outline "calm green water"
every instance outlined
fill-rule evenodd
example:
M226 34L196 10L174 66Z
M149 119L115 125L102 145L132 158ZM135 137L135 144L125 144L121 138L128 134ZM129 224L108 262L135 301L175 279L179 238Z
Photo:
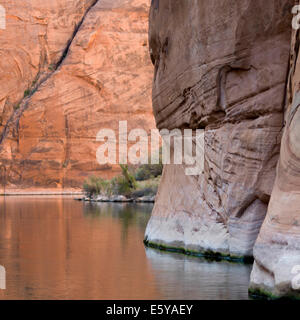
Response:
M0 264L6 268L6 290L0 290L0 299L248 299L247 292L251 266L221 262L209 262L205 260L171 253L164 253L150 249L145 249L143 243L144 231L152 209L152 204L93 204L77 202L67 197L1 197L0 202Z

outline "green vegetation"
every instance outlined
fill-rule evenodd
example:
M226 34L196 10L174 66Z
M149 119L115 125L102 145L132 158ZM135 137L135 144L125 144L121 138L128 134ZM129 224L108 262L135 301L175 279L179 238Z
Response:
M137 198L147 196L155 196L157 192L158 187L162 171L162 164L158 165L142 165L135 169L134 167L129 168L128 165L120 165L122 173L121 175L117 176L110 180L105 180L100 177L92 176L85 180L83 187L83 190L87 197L91 198L100 195L108 197L115 195L122 195L128 198Z
M229 255L218 252L214 252L209 250L201 251L197 251L181 247L176 247L160 243L156 243L149 241L146 236L144 240L144 242L145 246L162 251L174 252L196 257L204 258L208 260L215 261L225 261L235 263L240 263L253 264L253 257L243 256L239 256Z
M24 98L30 95L31 92L30 89L26 89L24 92Z
M54 64L50 64L48 67L48 70L53 71L54 71L55 67L55 65Z
M38 77L36 77L33 81L31 86L34 87L37 83Z
M137 189L133 192L132 193L133 198L137 198L147 196L155 196L157 192L160 181L161 176L156 176L158 177L150 179L143 181L138 181L137 184Z
M24 92L24 98L29 97L27 96L31 95L37 91L37 89L35 88L31 89L26 89Z
M281 299L270 292L267 291L261 288L254 288L256 289L249 288L248 290L249 296L253 299L258 299L263 300L261 299L270 300L276 300Z
M39 75L40 74L38 74L33 81L30 88L29 86L24 92L24 98L25 98L31 95L37 91L36 85L38 81Z
M135 177L137 181L143 181L155 178L161 175L163 166L162 164L150 165L152 164L146 164L148 165L143 165L139 167L135 174Z
M135 177L129 172L128 165L120 165L122 172L122 174L126 184L127 184L129 188L135 190L137 186Z
M116 176L118 177L113 178L110 183L111 183L111 187L112 195L123 195L127 197L130 197L132 190L133 190L130 185L128 181L125 177L121 176Z
M94 196L100 195L105 196L119 195L123 195L127 197L130 197L133 191L137 189L137 184L135 179L133 175L129 171L128 166L124 165L121 165L122 175L117 176L110 180L105 180L99 177L93 176L89 177L84 183L83 188L85 194L90 198Z
M138 181L143 181L155 178L161 176L163 168L162 159L162 150L160 147L159 156L159 163L157 164L145 164L138 167L135 173L135 179ZM151 162L149 158L149 163Z
M109 193L109 185L110 185L109 181L103 179L95 176L92 176L85 180L83 187L84 193L90 198L96 195L101 195L99 194L106 195Z

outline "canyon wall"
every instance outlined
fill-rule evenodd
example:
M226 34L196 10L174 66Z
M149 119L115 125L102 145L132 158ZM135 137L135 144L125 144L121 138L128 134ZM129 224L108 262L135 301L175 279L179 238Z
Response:
M96 151L101 143L95 141L98 130L106 128L118 130L119 120L128 120L128 129L137 128L152 129L155 125L151 107L151 91L152 71L147 39L149 0L90 1L62 0L51 1L33 0L22 2L17 6L10 0L0 2L6 10L6 30L0 30L0 164L0 192L29 191L49 191L78 190L87 176L94 174L109 178L119 172L118 166L99 165L96 160Z
M253 255L253 247L266 214L274 182L284 122L285 93L289 60L292 16L290 11L295 1L251 0L217 0L205 1L153 0L151 8L149 38L151 58L155 69L153 87L153 107L158 129L205 129L204 172L197 176L186 176L185 165L166 165L152 216L146 230L145 243L160 248L175 249L191 254L202 254L229 257L233 259L245 259Z
M152 216L146 230L145 244L162 249L179 250L186 253L236 259L254 255L255 259L250 282L250 292L257 296L300 298L300 145L299 141L300 131L300 93L299 30L294 29L291 36L292 24L291 8L299 1L253 1L249 0L233 1L202 0L181 2L174 0L153 0L150 15L150 53L155 69L153 87L153 106L158 128L205 129L204 170L199 176L187 176L185 170L187 165L165 165L161 183Z
M285 125L277 171L277 175L268 210L267 216L262 227L254 249L254 253L255 261L251 277L250 291L255 294L266 295L272 295L276 297L291 296L300 298L300 280L299 276L300 270L300 138L300 73L299 50L299 31L294 30L292 39L291 56L289 78L287 89L287 102L285 112Z

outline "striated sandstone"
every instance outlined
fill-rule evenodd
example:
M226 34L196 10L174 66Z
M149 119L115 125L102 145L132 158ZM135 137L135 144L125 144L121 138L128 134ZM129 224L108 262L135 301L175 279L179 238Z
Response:
M151 129L155 126L151 108L151 90L152 68L148 52L147 27L149 4L147 0L115 1L103 0L101 1L86 1L85 7L81 1L55 1L49 10L53 13L56 5L60 15L66 16L67 21L72 20L68 10L73 9L83 13L83 18L79 28L73 35L75 22L70 23L70 27L62 24L64 32L57 32L54 16L43 12L44 18L56 33L48 36L50 61L54 69L35 86L29 96L24 98L6 126L5 133L1 139L0 151L1 181L7 192L15 189L50 190L68 190L80 188L85 178L89 175L96 174L108 179L119 171L117 166L100 166L96 160L96 151L100 144L96 139L97 132L103 128L118 129L119 120L128 120L128 129L137 128ZM39 56L44 51L38 46L34 48ZM32 20L36 15L33 9L28 14ZM15 83L16 90L23 91L23 87ZM24 82L24 76L20 75L19 83ZM15 55L12 51L10 59L15 59ZM29 49L31 39L26 39ZM53 44L61 45L60 51ZM94 4L89 10L87 4ZM65 36L65 42L59 39ZM1 37L8 37L3 32ZM33 81L34 75L27 82ZM34 3L43 1L29 1ZM43 29L47 31L47 24ZM5 74L13 67L9 67Z
M300 298L300 283L299 279L300 269L300 143L299 139L300 135L300 87L299 32L293 31L291 58L289 81L287 91L287 107L285 111L285 125L277 171L277 175L268 210L267 216L262 227L254 249L255 262L251 277L250 291L255 294L265 294L277 297L287 296L291 296Z
M289 57L292 1L211 0L184 1L174 0L152 0L149 37L151 58L155 68L153 87L153 108L158 128L205 129L205 169L201 176L185 176L184 165L169 165L165 167L155 206L145 234L146 244L176 248L187 251L226 255L235 258L252 256L254 244L265 216L274 181L282 134L284 99Z
M15 1L7 0L2 0L1 5L6 9L6 30L0 30L0 135L2 134L6 124L13 113L14 109L18 108L26 90L30 90L44 77L54 68L61 58L65 49L75 30L77 25L79 24L88 8L96 1L94 0L59 0L47 1L41 0L19 1L16 5Z

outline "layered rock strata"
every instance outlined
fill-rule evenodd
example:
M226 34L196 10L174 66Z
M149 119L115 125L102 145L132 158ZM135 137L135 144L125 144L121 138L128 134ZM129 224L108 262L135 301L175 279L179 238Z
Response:
M0 134L2 135L6 124L16 109L18 109L23 98L31 92L41 79L46 77L56 67L63 55L64 51L88 9L95 3L95 0L64 0L44 1L40 0L20 1L16 4L13 0L2 0L1 5L5 10L5 29L0 30Z
M275 297L290 296L300 298L300 107L300 88L299 31L293 31L289 81L287 89L287 107L285 111L285 125L277 171L277 175L269 206L267 215L254 248L254 253L255 261L251 277L250 291L254 294L271 296Z
M6 84L0 87L0 103L2 107L2 130L0 137L0 188L6 192L30 190L60 191L80 189L86 176L95 174L109 179L119 171L118 166L99 165L96 158L96 152L101 143L96 141L97 131L108 128L115 130L117 135L120 120L128 120L128 131L133 128L151 129L155 126L151 108L151 89L152 69L149 54L147 36L149 4L147 0L89 1L67 1L63 0L49 1L33 0L24 2L20 8L14 8L11 0L3 3L7 10L7 30L0 30L0 46L10 63L1 60L1 83ZM20 40L24 29L26 30L24 39Z
M165 0L152 0L149 37L151 58L155 68L153 87L153 107L158 129L205 129L205 165L203 174L196 176L186 176L185 165L170 164L165 167L155 206L145 234L146 243L160 248L179 249L184 252L197 254L202 253L239 259L252 256L254 244L265 216L274 182L284 121L283 116L291 34L291 9L294 1L206 0L189 1Z

